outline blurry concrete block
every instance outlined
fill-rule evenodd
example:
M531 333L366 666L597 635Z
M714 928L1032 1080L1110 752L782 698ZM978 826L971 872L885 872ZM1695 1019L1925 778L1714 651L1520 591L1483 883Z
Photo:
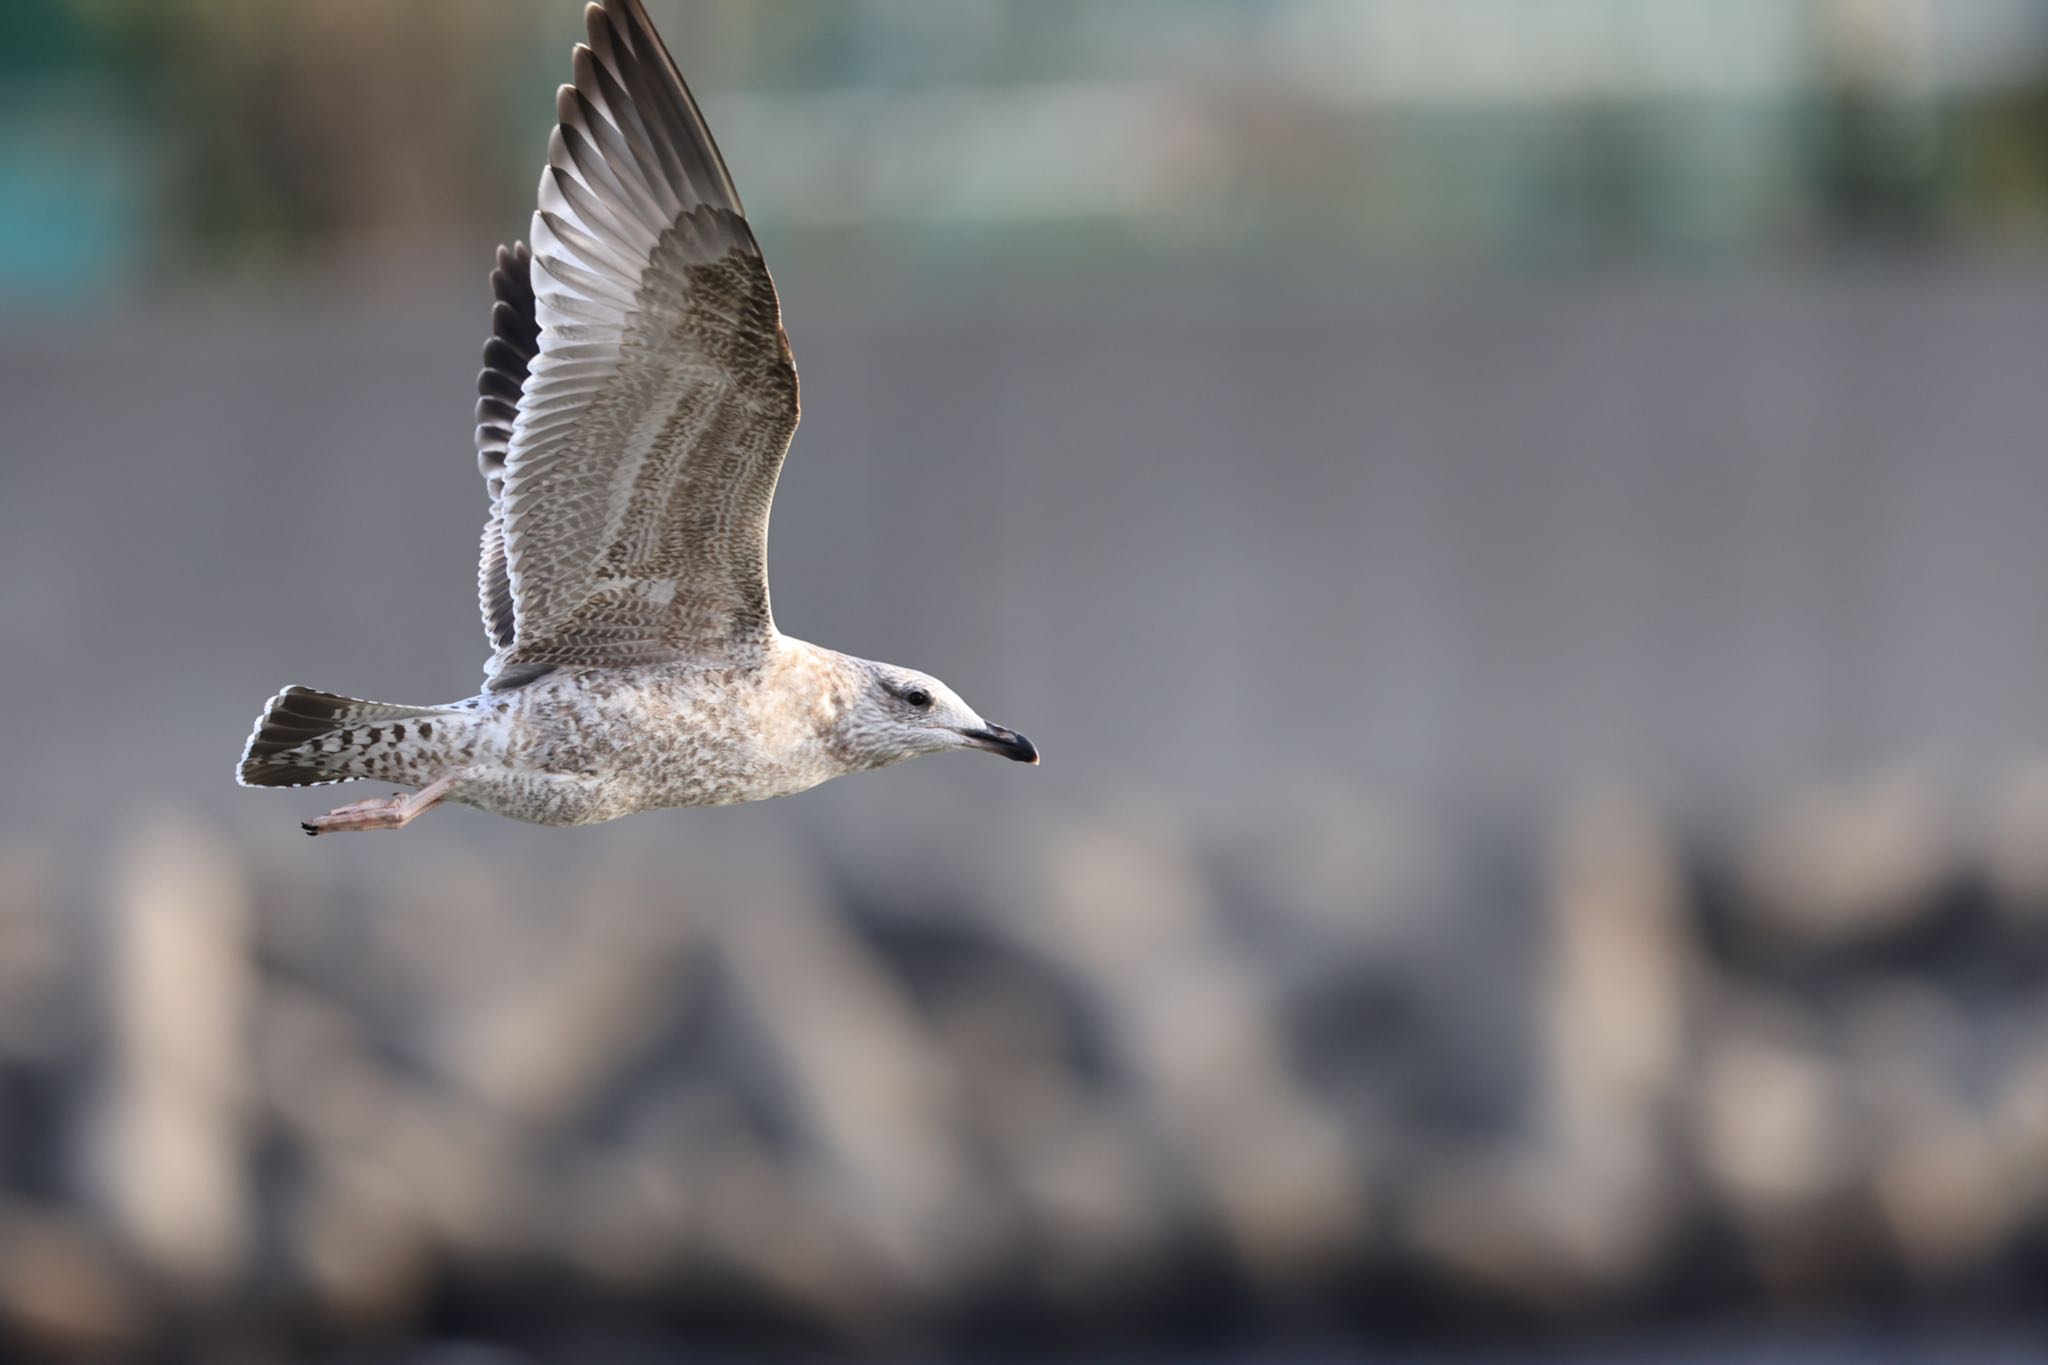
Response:
M1840 1070L1789 1012L1767 1004L1735 998L1723 1005L1716 1035L1707 1041L1694 1128L1709 1189L1720 1197L1741 1232L1752 1263L1772 1297L1792 1302L1847 1282L1890 1261L1886 1249L1873 1238L1864 1179L1871 1156L1867 1131L1858 1123Z
M1887 1139L1875 1166L1874 1183L1879 1205L1908 1265L1926 1277L1937 1278L1984 1265L2012 1228L2016 1211L2004 1187L2008 1172L1994 1134L1979 1118L1957 1111Z
M1207 887L1170 828L1154 820L1072 828L1050 850L1046 949L1067 963L1103 1005L1123 1056L1174 1157L1190 1175L1251 1276L1277 1291L1299 1282L1302 1276L1357 1252L1366 1235L1367 1192L1340 1127L1295 1080L1278 1027L1276 1008L1223 928Z
M373 945L381 952L380 964L417 998L431 1003L438 1016L458 1015L474 1008L546 958L535 942L543 926L530 890L519 883L518 870L489 866L458 849L424 861L413 875L397 879L377 901L367 920Z
M245 1261L250 1214L245 1139L246 1014L251 990L246 889L232 852L203 830L170 821L155 826L124 854L111 924L109 991L113 1054L97 1144L106 1205L121 1234L158 1273L188 1293L211 1295L227 1290Z
M1670 1186L1646 1182L1624 1188L1596 1165L1525 1150L1433 1163L1428 1174L1396 1195L1405 1213L1402 1225L1406 1247L1425 1261L1434 1263L1466 1287L1526 1308L1556 1315L1594 1307L1648 1276L1657 1266L1656 1251L1676 1216Z
M1541 1094L1551 1137L1594 1167L1611 1170L1624 1161L1639 1168L1656 1156L1656 1122L1675 1085L1696 949L1683 913L1679 872L1668 840L1647 808L1626 799L1612 798L1581 808L1564 834L1552 867L1548 936L1540 969L1544 1041Z
M946 1283L910 1280L897 1250L884 1241L896 1229L877 1226L872 1211L848 1188L845 1175L820 1164L776 1162L756 1148L734 1148L721 1159L693 1164L692 1173L704 1192L701 1247L709 1264L741 1271L775 1295L854 1342L877 1339L919 1308L946 1301ZM971 1257L947 1272L952 1279L968 1278L983 1268ZM960 1239L949 1232L935 1237L936 1254L962 1249Z
M500 1116L455 1095L393 1085L389 1090L382 1122L364 1159L395 1176L440 1240L457 1253L487 1264L530 1253L551 1238L531 1161L510 1125Z
M785 849L754 849L742 877L704 895L730 909L716 920L717 949L751 1027L759 1032L787 1077L791 1099L822 1165L817 1177L830 1183L893 1271L929 1291L973 1273L985 1248L975 1245L974 1193L955 1140L959 1120L948 1072L909 1000L880 960L838 920L797 856Z
M1840 1075L1791 1015L1770 1006L1735 998L1725 1004L1724 1022L1708 1041L1697 1096L1696 1128L1706 1175L1741 1214L1765 1216L1799 1212L1840 1191L1851 1180L1862 1155L1860 1138L1851 1121Z
M1088 1304L1115 1294L1120 1286L1170 1261L1176 1249L1152 1155L1137 1123L1118 1106L1090 1107L1053 1101L1040 1122L1001 1134L1005 1173L1028 1201L1026 1214L1039 1244L1028 1263L1040 1289L1059 1302Z
M1998 1139L2004 1196L2018 1217L2037 1221L2048 1211L2048 1044L2035 1044L2007 1062L1994 1097L1991 1116ZM2028 1014L2029 1038L2048 1038L2048 1020L2039 1011Z
M700 1254L701 1215L695 1206L701 1197L692 1190L696 1173L641 1151L603 1149L578 1156L554 1185L558 1250L566 1263L609 1290L644 1293L658 1288L692 1252Z
M940 995L933 1010L956 1075L971 1149L987 1153L993 1167L979 1183L989 1192L983 1198L1003 1201L1016 1245L1009 1263L1027 1265L1046 1291L1066 1300L1083 1301L1170 1254L1170 1232L1162 1213L1167 1191L1128 1099L1115 1087L1089 1084L1070 1065L1065 1021L1042 991L991 973L954 980Z
M700 937L692 899L665 893L645 879L602 870L594 875L569 915L553 915L528 928L538 948L520 968L473 994L467 1009L445 1011L434 1049L453 1077L478 1099L543 1133L570 1122L612 1083L619 1069L669 1014L677 991L683 988L692 948Z
M29 850L0 848L0 1060L49 1061L63 1038L76 1032L81 1001L76 989L65 991L66 984L75 985L76 964L62 935L52 868L44 858Z
M1559 1313L1614 1294L1649 1276L1680 1212L1674 1205L1671 1161L1663 1137L1681 1060L1694 961L1674 853L1650 810L1633 800L1613 796L1581 806L1561 835L1551 861L1537 1000L1541 1043L1536 1081L1536 1131L1521 1150L1438 1171L1411 1197L1409 1230L1417 1249L1469 1282L1528 1307Z
M1992 799L1984 852L1998 908L2019 924L2037 928L2048 927L2048 761L2037 760L2012 773Z
M68 1215L0 1203L0 1323L27 1342L66 1358L94 1358L98 1353L134 1349L145 1333L149 1310L113 1247L99 1234Z
M411 1322L433 1282L432 1239L415 1193L391 1173L365 1160L330 1151L312 1155L310 1173L289 1210L287 1235L299 1271L329 1319L352 1330L389 1330Z
M374 1143L387 1116L389 1084L354 1018L337 1005L305 987L274 979L268 983L257 1006L252 1074L268 1107L284 1128L312 1147L364 1150Z
M1766 822L1746 859L1745 882L1755 926L1795 947L1833 947L1902 929L1931 907L1942 880L1954 866L1955 847L1938 792L1930 780L1913 770L1899 770L1859 785L1828 790L1797 801Z
M2009 1146L1996 1126L1996 1110L1975 1100L1969 1075L1983 1059L1984 1045L1960 1010L1932 988L1909 978L1865 986L1847 1012L1849 1057L1846 1078L1862 1128L1872 1190L1881 1213L1908 1267L1933 1280L1983 1263L2003 1240L2025 1203L2028 1181L2008 1163Z
M714 1074L671 1085L635 1107L620 1144L593 1152L555 1190L568 1261L608 1285L626 1288L651 1282L668 1287L708 1273L746 1279L809 1326L829 1328L848 1341L868 1340L918 1300L899 1265L876 1251L876 1233L865 1224L866 1210L848 1190L846 1174L808 1152L784 1153L771 1146L750 1123L740 1091L750 1078Z

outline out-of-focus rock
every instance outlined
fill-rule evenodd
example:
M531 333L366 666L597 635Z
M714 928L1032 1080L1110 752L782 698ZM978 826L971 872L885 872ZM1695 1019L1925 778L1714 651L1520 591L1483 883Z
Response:
M843 1176L811 1164L795 1166L773 1162L757 1149L736 1147L692 1167L704 1192L702 1247L707 1265L740 1271L811 1320L855 1342L877 1338L932 1303L945 1301L932 1285L907 1280L900 1260L875 1254L877 1236L843 1186Z
M556 1187L557 1209L554 1221L561 1254L568 1263L605 1288L625 1292L654 1291L688 1252L702 1249L688 1234L694 1200L686 1174L639 1152L600 1150L575 1161L563 1172Z
M392 1330L413 1320L431 1286L434 1267L431 1236L414 1193L391 1172L362 1159L329 1153L315 1160L289 1214L289 1241L313 1295L331 1320L353 1331Z
M111 926L113 963L109 983L114 1049L100 1153L108 1208L125 1239L161 1276L187 1293L210 1297L226 1292L244 1265L250 1222L246 1137L247 1009L252 991L247 893L234 854L201 829L167 822L139 842L123 861Z
M113 1248L101 1234L70 1215L0 1203L0 1324L37 1346L68 1358L134 1348L146 1337L149 1307Z
M1936 787L1913 770L1901 770L1855 785L1830 789L1794 802L1764 822L1744 868L1750 921L1765 933L1801 949L1838 947L1901 930L1934 908L1936 890L1954 865L1955 846Z
M2010 1058L1991 1101L1991 1118L2000 1151L2001 1192L2017 1219L2038 1222L2048 1211L2048 1026L2037 1011L2026 1016L2030 1044Z
M1643 1280L1656 1263L1652 1254L1675 1216L1669 1190L1639 1179L1623 1185L1591 1163L1530 1151L1475 1153L1433 1164L1426 1177L1406 1186L1396 1198L1405 1211L1405 1245L1453 1281L1528 1310L1561 1314L1619 1294Z
M705 1077L696 1082L671 1086L636 1105L617 1146L601 1146L570 1167L555 1186L555 1224L564 1261L610 1291L661 1293L711 1273L743 1280L797 1319L849 1340L868 1340L921 1301L897 1264L875 1254L873 1231L861 1223L863 1208L843 1190L844 1174L814 1161L778 1159L766 1150L744 1114L735 1077Z
M716 949L750 1027L764 1041L788 1082L788 1095L821 1162L816 1174L845 1203L853 1223L872 1237L872 1251L909 1282L933 1293L981 1270L992 1247L955 1137L958 1121L948 1070L904 991L877 958L824 903L822 891L787 850L758 850L731 902L745 909L717 920Z
M1171 1232L1150 1154L1131 1117L1109 1107L1083 1105L1066 1096L1048 1099L1041 1121L1003 1134L1006 1173L1027 1200L1025 1212L1036 1232L1025 1267L1040 1289L1056 1302L1098 1305L1114 1296L1119 1285L1152 1273L1173 1255Z
M76 1032L80 1001L60 997L65 977L72 968L55 903L54 872L46 860L26 850L0 848L0 1059L49 1062L62 1037Z
M1031 1230L1012 1250L1042 1290L1064 1300L1083 1302L1157 1261L1171 1250L1160 1210L1165 1189L1127 1105L1078 1074L1070 1061L1065 1025L1043 994L1012 981L974 976L942 991L934 1012L955 1071L972 1146L990 1155L995 1167L983 1181L991 1196L1001 1191L1006 1218Z
M1960 1013L1931 988L1906 979L1865 985L1847 1015L1849 1053L1842 1068L1864 1131L1872 1189L1881 1213L1907 1265L1924 1277L1936 1278L1982 1262L2006 1235L2017 1208L1988 1105L1977 1105L1966 1092L1970 1062L1977 1048Z
M315 1148L334 1147L363 1150L376 1141L388 1114L388 1083L372 1054L372 1047L359 1022L337 1004L302 986L276 981L265 992L257 1008L254 1035L254 1075L273 1114L302 1141Z
M1366 1191L1341 1129L1296 1082L1272 1011L1232 949L1201 877L1167 828L1139 825L1074 829L1055 844L1049 863L1049 948L1071 961L1108 1012L1119 1048L1168 1140L1251 1276L1278 1291L1314 1266L1361 1248L1366 1234Z
M2006 1171L1994 1136L1981 1121L1959 1110L1887 1140L1877 1160L1874 1183L1881 1209L1909 1265L1927 1277L1948 1275L1982 1264L2011 1228L2014 1210L2002 1188Z
M471 1008L445 1016L435 1050L452 1075L482 1102L536 1130L548 1131L574 1121L610 1084L664 1019L684 982L690 951L699 938L689 898L664 895L617 872L600 870L580 895L571 915L554 917L529 931L544 942L520 972L473 989Z
M1868 1222L1858 1224L1858 1182L1870 1159L1866 1133L1858 1125L1837 1059L1829 1056L1799 1013L1785 1006L1740 996L1723 996L1712 1035L1706 1039L1691 1124L1710 1191L1743 1232L1752 1261L1772 1295L1791 1300L1819 1291L1884 1258L1872 1242Z
M1645 1166L1660 1159L1658 1127L1672 1094L1683 1041L1695 945L1684 919L1676 858L1646 806L1612 797L1582 809L1565 833L1552 868L1549 932L1539 971L1544 1043L1541 1093L1551 1138L1595 1171L1632 1171L1639 1182L1655 1178Z
M1984 854L1995 905L2017 924L2039 927L2048 921L2048 760L2039 760L2017 769L1994 796L1988 815Z
M528 1158L511 1127L502 1118L458 1096L411 1087L393 1087L373 1144L363 1156L396 1177L443 1244L456 1253L489 1265L530 1253L550 1236L541 1216L544 1210L528 1167Z
M1416 1247L1455 1274L1531 1308L1560 1311L1601 1295L1615 1295L1647 1276L1676 1218L1666 1136L1683 1045L1693 949L1684 923L1674 854L1645 806L1611 797L1583 807L1564 832L1550 867L1547 927L1537 989L1541 1039L1531 1128L1520 1151L1492 1151L1468 1167L1440 1170L1413 1195L1410 1211Z
M1410 823L1352 799L1210 845L1174 807L1047 828L988 885L967 853L896 878L884 860L813 868L805 845L749 844L758 823L691 850L688 880L614 850L600 867L443 863L428 852L386 892L307 883L307 906L251 939L234 859L199 836L158 834L137 850L106 926L107 990L82 990L96 921L48 913L58 894L0 885L0 1024L0 1132L11 1197L99 1209L102 1221L1 1218L0 1328L115 1353L180 1321L226 1320L281 1304L325 1328L384 1335L442 1309L489 1315L495 1286L535 1287L534 1315L590 1301L637 1323L649 1314L773 1324L811 1340L895 1346L1011 1315L1110 1325L1230 1281L1227 1309L1311 1322L1343 1286L1420 1285L1424 1302L1519 1308L1582 1323L1666 1292L1792 1299L1903 1272L1928 1293L1979 1284L2048 1226L2048 1067L2038 938L1968 898L2036 896L2024 783L2005 799L1989 878L1954 864L1928 789L1909 780L1817 798L1763 838L1737 876L1690 879L1655 813L1622 797L1580 805L1539 862L1522 840L1482 843L1451 864ZM1902 957L1896 932L1955 891L1931 972ZM1879 941L1888 951L1815 955Z
M534 926L546 909L535 905L534 886L519 887L503 874L504 869L486 865L458 849L430 861L375 896L366 918L367 946L391 985L434 1003L443 1011L458 1014L529 971L536 956Z
M1838 1192L1848 1183L1860 1152L1839 1072L1807 1035L1799 1019L1780 1008L1756 1003L1734 1004L1730 1025L1708 1041L1695 1118L1706 1173L1739 1211L1765 1216L1796 1212Z

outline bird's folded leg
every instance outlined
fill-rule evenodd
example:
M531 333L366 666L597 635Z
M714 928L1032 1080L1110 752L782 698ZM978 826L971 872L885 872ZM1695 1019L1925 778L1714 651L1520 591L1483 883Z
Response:
M399 793L389 798L368 800L339 808L301 825L308 835L402 829L441 801L453 786L454 778L450 775L414 793Z

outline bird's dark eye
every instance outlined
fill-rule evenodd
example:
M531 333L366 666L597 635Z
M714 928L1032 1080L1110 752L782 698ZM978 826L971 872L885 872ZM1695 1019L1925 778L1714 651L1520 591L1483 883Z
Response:
M920 711L929 709L933 703L933 698L929 691L921 687L912 687L902 693L902 698L909 706Z

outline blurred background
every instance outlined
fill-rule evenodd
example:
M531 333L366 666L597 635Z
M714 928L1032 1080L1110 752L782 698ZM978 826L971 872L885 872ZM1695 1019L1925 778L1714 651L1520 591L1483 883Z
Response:
M0 28L0 1360L457 1362L874 1359L1679 1362L2048 1359L2048 147L2048 0L650 0L723 145L781 285L807 401L771 548L780 624L801 637L931 669L1045 749L1045 767L925 762L766 805L547 832L444 809L402 836L307 842L295 826L335 794L237 791L230 766L262 701L289 681L422 704L470 695L485 653L471 586L484 501L469 442L492 247L522 233L580 6L572 0L4 0Z

